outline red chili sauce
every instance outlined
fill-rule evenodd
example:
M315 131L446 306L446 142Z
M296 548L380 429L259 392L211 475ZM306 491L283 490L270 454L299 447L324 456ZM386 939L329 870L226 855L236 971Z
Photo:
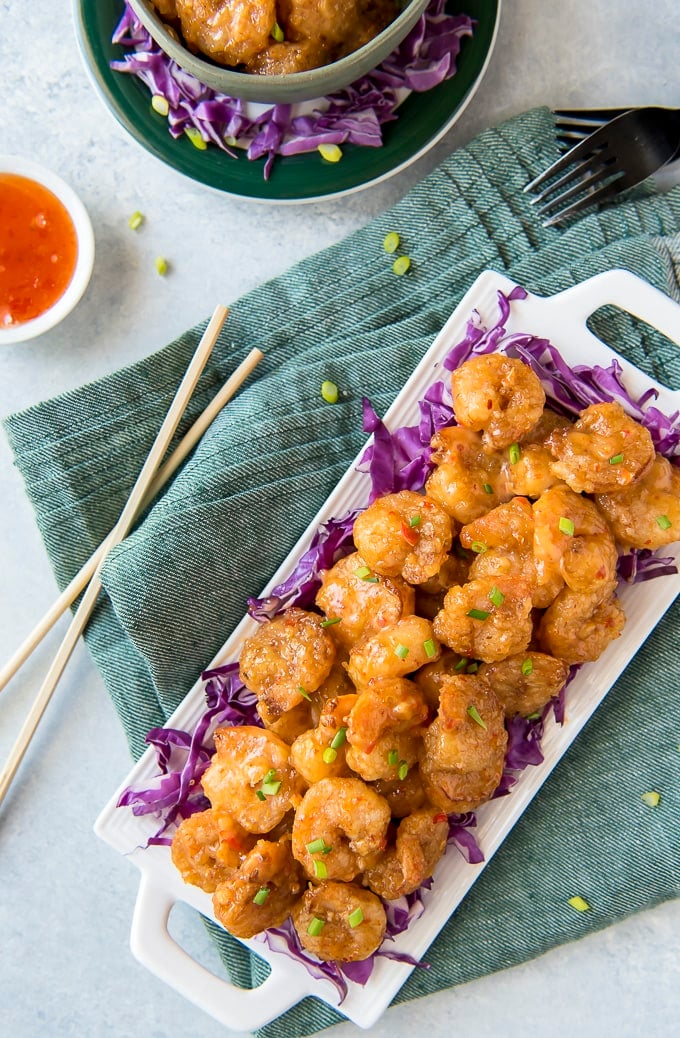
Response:
M0 328L26 322L44 313L62 296L69 284L75 270L78 248L76 232L72 219L61 201L48 189L31 179L14 174L0 173Z

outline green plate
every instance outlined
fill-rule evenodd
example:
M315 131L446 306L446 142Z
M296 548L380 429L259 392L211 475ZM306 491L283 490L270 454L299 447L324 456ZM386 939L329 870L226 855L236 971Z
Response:
M473 37L463 38L456 76L423 94L412 93L398 109L398 119L383 126L384 145L378 149L345 144L341 161L336 164L323 162L317 152L276 159L268 182L263 179L263 160L249 161L244 154L235 159L212 146L199 152L185 136L175 141L168 132L165 120L151 109L149 92L136 76L111 71L109 62L121 58L126 51L110 41L123 9L122 0L75 0L75 24L83 58L96 86L113 115L140 144L160 160L195 181L228 194L258 201L277 203L313 201L350 193L389 177L417 159L448 131L470 100L485 71L494 44L502 0L451 0L446 9L453 13L467 13L478 22Z

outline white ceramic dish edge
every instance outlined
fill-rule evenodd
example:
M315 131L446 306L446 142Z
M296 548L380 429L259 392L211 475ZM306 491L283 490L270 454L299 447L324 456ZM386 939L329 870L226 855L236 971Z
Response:
M141 785L156 773L155 754L149 749L125 779L101 813L94 828L98 836L136 863L142 875L130 936L133 953L149 969L206 1012L233 1029L255 1030L310 994L326 1002L364 1029L373 1026L410 974L412 967L380 957L366 986L351 984L342 1006L331 982L314 980L300 964L254 940L244 942L271 965L271 974L260 987L248 992L207 971L178 946L168 932L168 919L174 903L182 900L212 918L211 897L183 883L171 863L167 847L142 848L158 822L115 807L120 793L129 785ZM632 657L680 592L680 574L622 589L621 598L624 607L633 600L623 638L613 643L596 663L585 665L571 684L565 725L547 722L542 745L544 764L524 770L510 795L479 808L475 835L487 859L480 865L470 865L451 847L436 869L433 888L426 896L427 911L391 946L419 960ZM525 330L550 339L570 363L609 364L615 354L586 328L587 318L600 307L611 303L644 320L680 344L680 306L627 271L610 271L550 298L531 296L513 303L507 331ZM389 428L417 420L417 402L431 383L442 376L441 360L463 334L473 308L487 321L497 313L497 290L508 293L515 285L501 275L488 271L480 276L456 309L385 416ZM263 593L285 578L321 523L365 502L368 478L352 466ZM668 414L680 408L680 394L659 385L619 357L627 387L637 396L654 385L659 394L656 405ZM168 723L174 727L191 728L203 707L203 685L199 681ZM210 666L236 658L243 640L256 624L245 617ZM680 561L680 543L663 552Z
M45 312L32 320L5 328L0 328L0 346L27 341L45 333L62 321L75 307L82 297L89 283L94 265L95 241L92 225L86 208L76 193L60 176L41 164L20 156L0 155L0 173L11 174L28 178L41 184L55 195L67 210L74 224L78 245L76 264L71 280L62 296Z

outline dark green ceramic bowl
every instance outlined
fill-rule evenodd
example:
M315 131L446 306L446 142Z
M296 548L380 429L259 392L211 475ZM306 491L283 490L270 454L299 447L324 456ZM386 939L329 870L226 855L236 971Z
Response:
M485 70L492 50L500 14L501 0L451 0L446 8L452 13L467 13L478 22L472 37L463 39L456 76L423 94L412 93L398 109L398 119L383 126L383 146L378 149L344 144L341 162L325 163L316 152L276 159L268 182L263 178L263 160L251 161L243 154L234 159L214 146L199 152L186 137L172 139L165 120L151 109L149 92L135 76L112 71L109 62L124 57L124 49L111 43L111 37L124 9L121 0L74 0L76 30L85 63L101 96L117 120L145 148L163 162L197 182L228 194L253 200L276 203L315 201L352 192L385 179L414 161L444 135L468 103Z

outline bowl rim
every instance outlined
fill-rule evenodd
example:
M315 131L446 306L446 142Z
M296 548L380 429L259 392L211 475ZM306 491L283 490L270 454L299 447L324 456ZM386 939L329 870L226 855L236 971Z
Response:
M71 312L82 297L89 283L94 265L95 243L94 233L88 212L76 192L54 171L35 160L16 155L0 155L0 175L16 175L35 181L51 192L65 207L74 225L78 245L76 264L70 281L62 295L44 312L31 320L18 324L0 328L0 346L22 342L36 337L55 327Z
M373 69L400 43L427 8L430 0L405 0L401 10L377 35L356 50L335 61L317 68L284 74L250 75L211 61L201 53L194 54L173 36L151 0L128 0L129 5L160 48L174 61L209 87L228 96L270 105L276 104L280 93L281 103L317 99L350 84L362 74L355 66L366 63L366 71ZM224 80L224 85L216 86L217 77ZM380 52L377 58L372 55L374 51ZM233 91L228 87L233 82ZM271 92L274 97L265 97Z

